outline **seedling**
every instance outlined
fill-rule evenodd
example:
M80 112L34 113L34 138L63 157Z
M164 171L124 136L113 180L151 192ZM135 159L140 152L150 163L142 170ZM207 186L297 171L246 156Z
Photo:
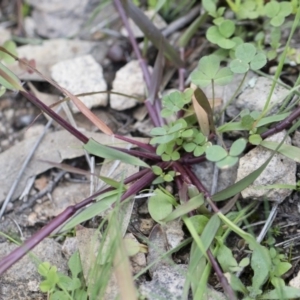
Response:
M265 15L271 19L270 22L271 25L277 27L281 26L284 22L285 18L291 14L293 9L292 5L289 1L284 1L280 2L272 0L266 4L264 8L265 14Z
M65 275L57 271L57 266L51 266L49 262L43 262L38 266L38 270L39 274L45 278L40 284L40 290L45 293L49 295L51 300L60 300L58 299L67 300L71 299L78 300L82 300L87 299L87 295L86 291L82 288L83 284L79 278L79 276L82 271L81 262L80 263L79 253L75 252L70 258L68 264L69 268L71 272L71 277Z
M244 43L236 47L235 52L235 59L231 61L230 66L231 71L235 73L246 73L249 69L256 70L261 69L267 62L266 55L263 53L257 53L257 49L252 44L248 43Z

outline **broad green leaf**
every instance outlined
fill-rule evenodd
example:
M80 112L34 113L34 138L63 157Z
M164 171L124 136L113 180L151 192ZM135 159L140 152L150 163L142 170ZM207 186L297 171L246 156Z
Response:
M265 66L267 62L266 55L263 53L258 53L258 55L257 53L251 62L250 61L250 66L252 70L258 70Z
M196 70L191 73L191 81L196 85L201 87L202 88L206 87L211 84L211 79L208 78L206 74L199 70Z
M244 43L238 46L237 45L235 52L236 58L244 62L245 63L249 63L254 57L256 53L256 49L255 46L249 43Z
M198 234L201 235L203 231L209 220L209 218L203 215L196 215L191 217L190 218L190 219Z
M71 291L76 289L79 288L81 284L79 279L77 278L73 278L78 280L76 282L76 280L74 281L69 277L63 274L58 274L59 280L57 284L60 288Z
M226 150L220 146L218 145L214 145L210 147L205 151L206 153L206 157L209 161L216 162L221 160L225 158L228 154Z
M230 148L229 155L234 156L239 156L244 150L247 144L247 143L246 139L242 138L241 138L233 142L233 143Z
M175 134L167 134L169 135L157 136L155 137L150 140L150 144L154 145L155 144L165 144L170 142L176 138Z
M265 247L258 244L257 244L253 250L251 258L251 267L254 272L254 274L252 278L252 289L258 291L267 280L268 280L271 269L271 264L272 266L271 260L268 249ZM252 245L250 245L250 248L252 248Z
M187 202L181 205L177 206L175 210L173 211L164 219L162 221L167 223L168 222L176 219L196 209L201 206L204 202L204 199L203 194L198 194L198 195L194 197Z
M218 27L220 33L226 38L228 38L232 36L235 30L235 25L233 21L229 20L224 20Z
M168 182L172 182L174 180L174 176L172 176L172 175L168 173L169 174L164 175L163 177L164 181Z
M250 135L249 138L249 142L254 145L259 145L261 143L262 139L260 135L258 134L252 134L254 135Z
M205 153L206 147L202 146L196 146L193 152L194 156L197 157L198 157Z
M67 300L71 299L66 295L66 293L62 291L57 290L52 293L54 294L51 294L50 300ZM84 298L79 298L82 299ZM77 299L76 297L75 299Z
M236 41L235 43L232 39L222 38L217 42L218 46L219 46L225 49L231 49L235 47L236 45Z
M171 160L175 161L180 159L180 155L178 151L174 151L171 155Z
M217 85L223 86L226 85L232 81L233 75L232 71L227 67L223 67L225 68L221 68L217 73L214 79L214 83Z
M223 38L222 34L219 31L218 27L216 26L213 26L209 27L209 28L206 33L206 38L212 43L217 44L219 40Z
M38 273L43 276L46 277L47 277L47 275L51 267L50 263L48 262L44 262L40 264L39 263L38 269Z
M238 277L231 273L225 273L226 277L228 280L230 285L234 291L240 292L244 294L244 295L248 294L248 292L246 288L242 282Z
M87 150L89 153L103 158L115 160L119 160L126 163L138 166L141 166L149 168L149 165L147 164L143 161L138 158L109 147L102 145L94 140L93 139L89 139L88 143L83 146L85 150Z
M189 129L185 130L184 133L183 131L181 135L183 138L187 138L192 137L194 132L193 129Z
M282 1L281 3L280 1L280 8L279 15L281 15L285 17L291 14L293 9L293 8L290 2L286 1ZM298 7L299 9L299 5L298 3Z
M150 132L151 135L163 135L167 134L166 128L162 127L157 127L153 128Z
M196 149L196 144L191 142L192 143L187 143L183 144L183 147L186 152L190 152L194 151L195 147Z
M160 175L163 173L162 167L161 169L159 166L152 166L152 170L154 174L159 176Z
M232 268L234 267L238 267L238 264L232 253L232 251L222 243L218 251L217 255L217 259L222 268L223 271L228 272L232 272Z
M55 287L55 285L53 286L52 282L48 280L46 280L42 281L39 285L39 289L43 292L45 293L53 291Z
M119 191L114 190L103 194L97 197L97 202L93 203L88 207L86 208L81 212L64 225L61 231L65 231L69 230L73 228L77 225L94 217L110 208L114 202L115 203L118 200L119 196Z
M214 79L219 69L220 63L220 61L218 57L214 55L209 55L201 58L198 65L198 69L204 73L207 77L209 79Z
M76 278L81 271L82 273L81 259L80 261L79 251L77 251L73 253L68 262L68 266L71 272L73 278Z
M270 18L272 18L276 16L279 12L280 10L280 6L278 2L276 1L270 1L272 2L268 2L265 6L264 8L265 10L265 15Z
M271 25L275 27L277 27L281 26L284 22L285 19L284 16L278 15L274 17L273 17L270 22Z
M216 162L216 164L220 169L224 169L232 167L238 162L239 158L234 156L235 157L231 156L229 156L225 157L225 158L221 160Z
M278 295L278 290L275 289L260 296L260 299L267 299L265 300L275 299L279 300L284 299L295 299L300 298L300 289L292 287L286 286L284 285L281 290L282 295Z
M171 204L173 200L174 199L170 199L171 197L160 190L156 189L154 192L154 195L149 198L148 205L148 209L151 216L156 222L161 223L163 219L167 217L172 211L173 209L173 205Z
M278 277L280 277L291 269L292 265L290 263L286 262L280 262L276 265L275 266L274 275Z
M249 69L249 64L239 59L234 59L230 64L229 66L231 71L235 73L240 74L246 73Z
M291 159L299 163L300 161L300 148L290 145L284 144L283 143L277 151L278 152ZM279 143L271 141L267 141L265 140L261 142L260 145L266 148L273 150L277 149Z
M216 3L215 5L214 1L210 0L203 0L202 3L203 6L205 10L209 12L210 14L214 14L216 11Z

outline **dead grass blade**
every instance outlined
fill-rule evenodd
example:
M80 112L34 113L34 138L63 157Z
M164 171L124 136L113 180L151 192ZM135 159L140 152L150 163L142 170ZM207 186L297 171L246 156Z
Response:
M176 50L168 42L162 34L145 15L143 12L130 1L122 0L122 4L129 16L135 23L150 41L154 44L157 49L161 48L161 42L166 56L177 68L183 67L184 64Z
M104 133L109 135L113 135L112 131L107 125L88 109L82 101L74 95L62 87L53 80L52 79L45 76L41 73L29 63L25 60L19 58L8 51L4 48L0 46L0 51L2 51L6 53L14 58L22 64L27 66L30 70L32 70L35 72L48 82L54 86L59 90L65 95L70 98L79 110L96 126Z

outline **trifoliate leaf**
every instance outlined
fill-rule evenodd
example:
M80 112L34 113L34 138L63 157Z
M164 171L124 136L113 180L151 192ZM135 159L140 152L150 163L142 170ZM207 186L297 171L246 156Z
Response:
M225 158L228 154L226 150L220 146L218 145L214 145L210 147L204 152L206 153L206 157L209 161L216 162L221 160Z
M244 150L247 144L247 143L246 139L242 138L239 139L233 142L233 144L231 146L229 153L230 156L239 156Z

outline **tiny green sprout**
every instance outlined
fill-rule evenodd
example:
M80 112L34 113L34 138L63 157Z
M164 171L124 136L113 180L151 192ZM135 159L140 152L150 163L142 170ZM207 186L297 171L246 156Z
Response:
M171 182L175 179L174 178L176 175L175 171L168 171L167 173L162 170L159 166L152 166L152 170L154 174L158 176L152 183L155 184L159 184L165 182Z
M183 92L177 91L176 91L169 93L171 94L166 95L162 98L162 102L163 108L161 112L161 116L164 117L168 117L174 114L183 109L185 105L191 102L193 91L190 87Z
M206 158L210 161L215 162L218 167L222 169L229 168L233 166L237 163L239 159L238 157L244 150L247 144L247 141L243 138L241 138L237 140L231 145L231 147L228 153L223 147L222 147L218 145L214 145L206 149L205 154L206 152Z
M200 59L198 65L197 69L191 73L191 81L195 84L203 88L207 86L213 82L216 85L220 85L222 86L230 83L233 77L233 73L228 67L220 68L220 58L216 55L208 55L210 56L205 56Z
M80 299L84 300L87 299L87 292L81 288L82 284L78 276L82 272L82 268L78 250L69 258L68 265L72 275L72 277L67 276L57 271L57 267L52 265L48 262L41 263L38 267L38 273L45 278L40 284L40 290L51 295L50 299L58 299L62 300L73 299ZM80 297L76 297L72 298L70 293L74 295L80 295Z
M293 7L291 3L287 1L284 1L280 2L272 0L266 4L264 8L265 12L265 15L271 19L270 24L275 27L279 27L280 26L284 23L285 17L289 16L292 12L293 11Z
M51 266L49 262L42 262L38 267L38 273L44 277L45 277L45 280L41 282L39 286L41 291L43 292L47 292L52 293L55 289L56 285L59 281L59 277L57 273L57 269L56 266Z
M226 7L221 7L217 8L216 2L218 1L212 0L203 0L202 3L202 4L204 8L209 14L211 16L214 18L220 18L224 14L225 8Z
M260 135L258 134L253 134L249 136L249 142L253 145L259 145L261 143L262 139Z
M249 69L256 70L261 69L267 62L266 56L263 52L257 53L257 50L255 46L249 43L245 43L236 47L235 54L235 59L231 61L230 65L229 66L232 72L237 73L246 73Z
M230 49L234 47L235 47L236 43L232 40L232 35L234 34L235 30L235 25L233 21L229 20L225 20L222 18L218 18L214 20L215 25L211 26L207 31L206 33L206 37L211 43L216 44L220 47L224 49Z
M244 0L246 1L241 1L238 11L236 12L238 20L239 19L256 19L263 14L263 5L262 1L252 0Z

